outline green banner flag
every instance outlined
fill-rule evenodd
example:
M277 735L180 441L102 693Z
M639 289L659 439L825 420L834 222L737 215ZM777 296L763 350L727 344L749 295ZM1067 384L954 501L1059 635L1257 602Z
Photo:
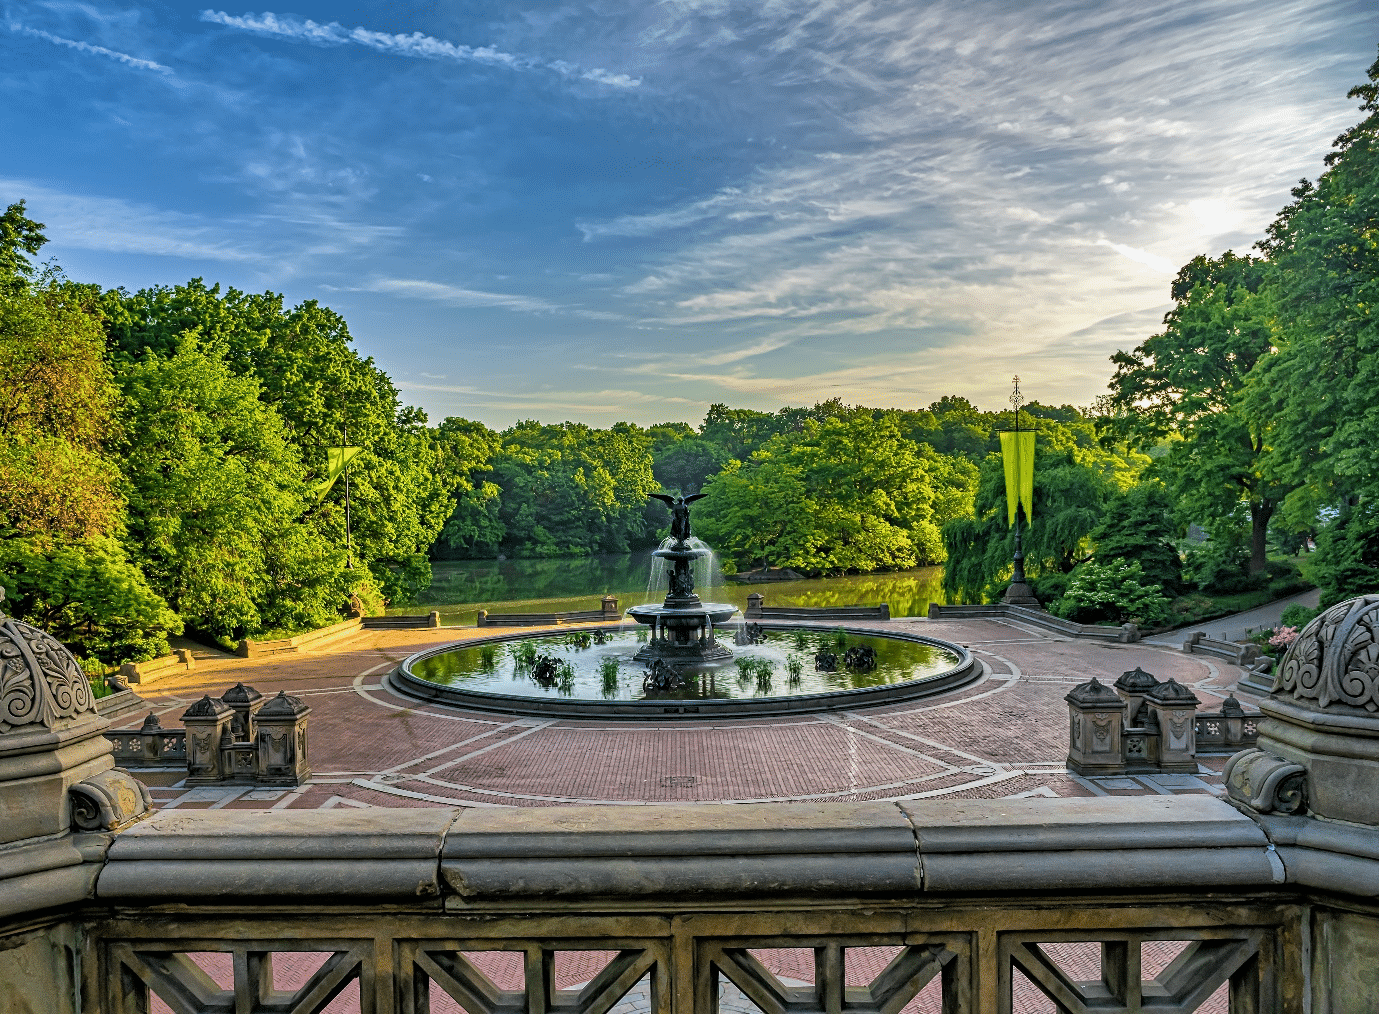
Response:
M1035 448L1035 433L1031 431L1004 431L999 433L1004 467L1009 524L1014 526L1018 504L1023 504L1026 521L1032 523L1033 509L1033 483Z
M349 463L363 451L361 447L331 447L327 449L328 459L327 478L313 487L320 500L328 493L337 479L342 474Z

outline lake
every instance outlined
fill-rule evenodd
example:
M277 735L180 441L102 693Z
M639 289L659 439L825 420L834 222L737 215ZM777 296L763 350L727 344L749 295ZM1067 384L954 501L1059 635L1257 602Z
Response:
M443 625L474 625L479 608L494 612L558 612L597 609L604 594L617 595L619 608L663 600L666 588L648 589L652 553L648 550L636 553L556 559L433 561L433 581L415 605L387 609L389 615L428 613L438 609ZM892 616L926 615L929 602L944 603L941 567L925 567L907 571L758 584L737 584L717 578L707 587L701 584L695 589L704 601L730 602L745 609L748 594L760 591L768 606L824 607L889 603Z

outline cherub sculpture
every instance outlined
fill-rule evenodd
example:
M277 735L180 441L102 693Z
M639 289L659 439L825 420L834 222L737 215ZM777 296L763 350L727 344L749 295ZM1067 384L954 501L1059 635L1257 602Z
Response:
M660 499L672 512L671 536L681 543L685 542L690 538L691 528L688 504L704 497L705 493L696 493L689 496L672 496L665 494L650 494L651 498Z

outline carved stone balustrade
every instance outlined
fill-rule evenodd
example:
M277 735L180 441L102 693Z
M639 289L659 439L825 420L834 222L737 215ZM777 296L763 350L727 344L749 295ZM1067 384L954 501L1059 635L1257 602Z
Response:
M1263 701L1256 748L1234 756L1226 772L1230 797L1262 813L1310 812L1320 817L1367 825L1379 824L1379 670L1379 595L1351 599L1326 609L1301 631L1275 669L1271 696Z
M265 700L262 694L254 688L238 682L221 696L220 701L230 707L234 713L231 730L233 739L238 742L253 742L256 738L255 716L264 705Z
M144 768L185 767L187 760L186 729L167 729L162 727L156 713L150 712L139 729L106 733L114 748L114 755L117 763L128 768Z
M222 746L233 744L232 725L235 715L234 709L217 699L205 695L181 715L186 731L187 773L186 784L191 785L221 784L229 777L222 756Z
M251 784L295 787L311 776L307 756L307 725L310 708L282 691L267 703L257 690L239 683L219 699L205 695L182 715L186 731L187 785ZM252 738L243 738L246 732L253 732Z
M1198 713L1199 698L1174 680L1162 681L1139 667L1121 674L1112 691L1096 679L1079 685L1066 698L1070 711L1070 751L1067 766L1078 774L1107 775L1146 773L1197 773L1197 753L1232 753L1255 742L1260 714L1247 714L1233 696L1227 698L1220 713ZM1088 729L1105 734L1091 743L1086 739ZM1114 729L1110 725L1113 712L1119 720ZM1112 755L1111 743L1115 744L1119 756ZM1114 702L1121 701L1122 709L1117 712ZM1086 753L1090 746L1096 748L1095 755ZM1095 725L1087 716L1096 713Z

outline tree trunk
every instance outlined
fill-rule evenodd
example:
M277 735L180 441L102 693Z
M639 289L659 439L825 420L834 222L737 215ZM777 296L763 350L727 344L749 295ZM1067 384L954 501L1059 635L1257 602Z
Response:
M1250 511L1252 524L1250 574L1256 574L1265 571L1267 567L1267 530L1275 505L1272 501L1264 500L1250 502Z

